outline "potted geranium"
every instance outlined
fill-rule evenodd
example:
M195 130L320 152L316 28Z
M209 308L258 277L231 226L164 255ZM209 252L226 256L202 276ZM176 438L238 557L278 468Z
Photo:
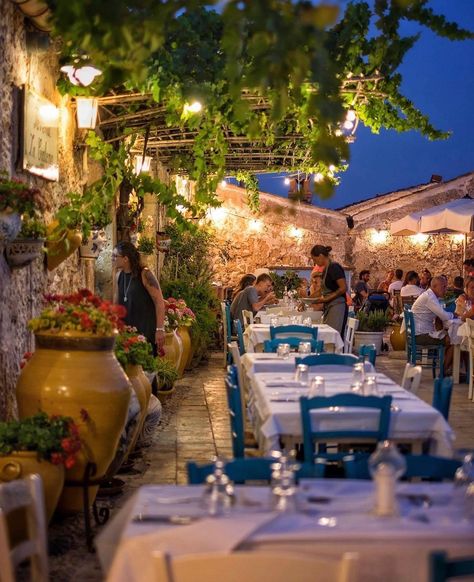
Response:
M116 334L123 325L120 318L126 313L124 308L102 300L85 289L69 295L49 295L45 297L46 305L40 315L29 322L30 327L35 333L36 350L20 375L17 386L17 399L20 418L30 416L41 410L51 414L64 414L74 419L78 426L84 447L75 466L67 471L68 480L80 481L84 476L87 463L96 464L98 479L104 474L115 454L119 438L126 421L131 391L130 383L114 354L113 349ZM63 510L82 510L82 493L80 487L70 487L66 486L59 505ZM91 487L89 499L93 502L97 488Z
M72 418L64 416L49 416L42 411L33 416L22 419L5 422L0 422L0 481L8 481L35 473L41 474L43 482L48 519L50 519L55 509L64 484L64 468L71 469L76 463L81 446L78 427Z
M23 214L33 215L36 210L44 210L45 205L43 197L39 189L30 187L23 182L15 178L10 178L6 172L0 172L0 246L15 239L19 232L21 227L21 219Z
M354 335L354 350L357 354L358 349L361 345L374 344L377 350L377 354L381 353L384 332L390 321L390 319L386 312L382 310L375 310L368 313L362 310L361 310L355 315L359 322L357 330Z
M140 406L140 417L136 430L132 436L129 445L128 452L132 451L142 428L147 412L152 390L151 384L144 372L154 373L156 369L156 359L153 354L153 350L151 345L143 335L139 334L135 327L126 326L119 334L116 339L114 351L117 358L124 369L131 382L133 388L137 396Z

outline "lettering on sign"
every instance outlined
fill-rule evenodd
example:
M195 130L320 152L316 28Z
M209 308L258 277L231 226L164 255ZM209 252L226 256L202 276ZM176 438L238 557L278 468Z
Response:
M52 102L28 89L25 89L24 117L23 169L49 180L58 181L59 177L58 154L59 110Z

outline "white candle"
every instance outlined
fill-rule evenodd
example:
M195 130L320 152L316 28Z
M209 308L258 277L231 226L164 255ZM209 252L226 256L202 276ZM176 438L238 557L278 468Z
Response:
M374 475L375 487L375 514L382 517L397 515L397 507L395 493L395 489L396 481L394 468L389 465L384 463L380 463L377 468Z

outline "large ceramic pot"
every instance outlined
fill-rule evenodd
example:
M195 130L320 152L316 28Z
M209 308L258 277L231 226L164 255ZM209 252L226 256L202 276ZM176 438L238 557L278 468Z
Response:
M185 326L180 326L178 330L179 337L181 338L183 349L182 357L181 357L178 369L179 376L182 377L186 368L186 367L191 360L192 356L191 339L189 331L189 327Z
M163 357L172 362L175 366L177 370L179 367L183 352L183 347L181 339L175 330L172 331L165 334L165 342L164 347L165 353Z
M6 244L6 250L5 254L7 262L11 268L17 268L26 266L41 256L44 248L44 239L30 239L18 238Z
M406 333L400 331L402 326L398 325L394 325L390 334L390 341L392 348L396 351L401 351L405 350L406 346Z
M82 240L82 234L78 231L66 229L56 232L55 231L59 223L56 222L52 222L47 229L47 239L46 243L47 253L47 266L48 270L54 270L62 262L72 254L80 247Z
M57 506L64 483L65 473L63 465L55 465L48 461L44 460L38 460L36 452L18 451L5 456L0 456L0 482L7 482L25 477L32 474L39 474L42 480L45 497L45 502L47 518L49 522Z
M141 366L137 365L127 364L125 371L130 381L138 399L140 406L140 416L136 432L130 444L128 454L133 451L147 415L149 403L152 391L152 387Z
M106 242L106 235L104 229L93 229L90 234L87 240L83 242L80 247L80 255L82 259L97 259Z
M21 218L19 214L15 212L9 210L5 210L0 212L0 246L3 246L7 243L15 239L20 231L21 227Z
M142 447L150 446L152 444L155 433L161 419L162 411L162 406L160 401L155 395L151 395L144 424L138 439L137 446Z
M76 465L66 472L66 480L82 481L84 476L86 464L91 462L97 465L97 477L103 476L114 457L119 438L126 421L131 391L131 385L113 352L114 338L91 335L83 332L66 332L54 334L44 332L36 335L36 350L28 363L23 369L18 380L16 392L20 419L31 416L41 410L50 415L58 414L72 417L78 425L82 446ZM66 484L58 506L62 511L77 511L82 509L82 488ZM98 487L94 486L89 489L90 503L94 500Z

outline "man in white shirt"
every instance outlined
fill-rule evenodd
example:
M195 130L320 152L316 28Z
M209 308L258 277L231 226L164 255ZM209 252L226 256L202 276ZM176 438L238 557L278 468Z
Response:
M400 293L401 297L418 297L424 291L418 286L419 280L419 275L414 271L410 271L406 274L405 281L405 285L401 288Z
M447 348L445 354L445 370L451 365L453 352L446 330L442 328L438 330L436 328L444 325L444 323L454 318L454 314L445 311L438 300L445 295L447 288L447 282L445 278L441 276L436 276L432 279L430 288L420 295L415 301L412 306L416 333L416 341L417 345L427 345L444 344Z
M402 282L403 274L403 270L401 269L396 269L395 272L395 281L394 281L389 285L388 289L388 293L389 293L391 297L393 297L394 291L400 291L403 285L403 280Z

